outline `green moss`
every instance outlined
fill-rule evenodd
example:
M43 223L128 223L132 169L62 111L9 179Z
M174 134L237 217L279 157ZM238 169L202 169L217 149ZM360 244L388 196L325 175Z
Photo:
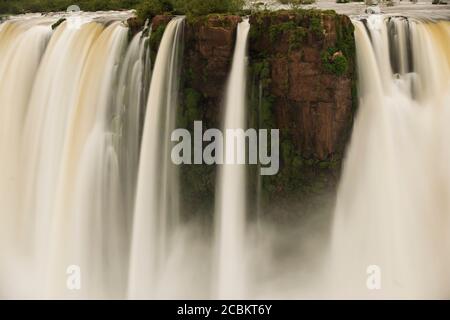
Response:
M167 23L159 25L156 29L157 30L152 30L152 32L150 36L150 50L151 60L154 61L156 60L156 56L162 39L166 28L167 27Z
M280 146L281 166L278 175L263 178L263 188L264 196L269 202L275 200L283 199L291 197L298 199L308 198L314 195L318 195L322 194L327 190L334 187L335 183L331 173L335 171L340 165L340 160L336 159L322 161L314 159L303 158L293 142L293 138L288 135L282 139Z
M336 44L336 48L342 52L344 56L353 61L354 61L356 53L355 41L354 36L354 27L347 16L337 16L335 20L335 25L337 36Z
M290 22L286 22L278 24L271 25L269 28L269 34L271 42L273 42L280 37L286 33L291 30L295 30L297 26L294 21L288 21Z
M270 85L271 81L271 75L270 64L269 60L265 59L257 61L256 61L251 65L253 75L257 78L259 82L263 87L263 88L267 88Z
M187 124L191 124L195 121L197 120L201 120L201 113L200 111L202 96L199 92L194 89L190 88L186 88L188 89L185 89L185 107L186 105L185 114Z
M297 27L296 29L292 31L289 40L289 48L290 50L294 50L300 48L301 44L307 39L307 35L308 31L306 28L302 27Z
M269 28L268 33L269 31L270 42L276 42L277 40L285 35L289 35L289 44L290 50L298 49L303 42L307 39L308 29L304 27L297 25L295 21L292 20L287 22L276 24L272 24Z
M274 97L270 96L266 96L262 98L260 110L260 122L263 128L270 129L275 127L274 114L273 106L274 104Z
M324 30L322 20L320 15L316 14L315 14L311 16L310 23L310 30L317 36L323 38L324 34Z
M289 10L269 11L266 10L254 13L252 16L252 27L250 31L250 39L260 39L268 34L270 42L274 45L281 39L288 39L289 45L289 50L296 50L300 48L302 44L308 40L308 34L313 34L318 41L324 39L325 35L322 18L324 16L337 16L333 10L323 11L312 9L300 9ZM279 18L284 16L287 21Z

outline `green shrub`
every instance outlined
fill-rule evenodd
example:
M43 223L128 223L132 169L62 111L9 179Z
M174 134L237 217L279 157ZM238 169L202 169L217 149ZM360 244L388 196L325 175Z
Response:
M205 15L213 13L237 13L242 10L245 0L145 0L137 6L137 14L142 19L152 18L153 16L167 12L171 12L175 14L184 14L190 16L196 16Z
M345 56L341 55L335 57L333 62L334 68L334 73L338 75L342 75L346 73L348 66L348 62Z
M325 70L330 73L340 76L344 75L348 70L348 60L341 51L334 48L330 48L322 53L322 65Z
M336 3L342 3L357 2L363 2L366 0L336 0Z
M174 10L173 6L172 1L168 0L143 0L137 7L137 16L144 20L150 18L150 19L157 15L166 12L170 12Z
M296 9L300 7L302 5L307 5L312 4L316 2L316 0L279 0L280 3L285 4L289 4L292 9Z
M180 13L189 15L193 16L206 15L212 13L236 13L240 11L243 7L245 0L172 0L174 5L175 10Z
M75 4L79 6L82 11L116 10L125 9L131 9L136 7L143 0L64 0L0 0L0 14L18 14L30 12L47 12L64 11L71 5Z

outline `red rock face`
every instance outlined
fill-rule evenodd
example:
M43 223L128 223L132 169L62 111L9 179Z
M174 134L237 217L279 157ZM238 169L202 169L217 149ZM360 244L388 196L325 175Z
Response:
M250 65L263 57L270 64L270 84L265 93L275 98L275 126L281 130L289 131L294 139L294 143L298 151L303 157L323 160L331 158L336 154L342 154L353 118L352 101L352 69L344 77L328 73L323 69L321 53L328 48L337 46L339 29L352 24L347 17L330 14L323 14L319 16L321 28L320 32L311 31L312 19L309 15L300 16L287 12L280 12L275 15L250 18L251 26L261 31L250 39ZM212 125L219 125L223 97L232 61L237 25L242 19L238 16L213 15L187 22L185 27L184 86L193 89L204 97L199 107L204 120ZM304 40L293 42L292 37L294 30L286 28L274 35L272 31L276 26L291 23L307 31ZM153 18L153 28L157 29L159 25L166 24L172 17L161 15ZM350 67L355 64L350 60Z
M343 23L346 27L350 22L347 18L333 15L321 15L319 18L322 26L321 35L316 32L311 32L311 20L307 17L296 17L290 14L278 14L251 20L252 25L260 25L262 31L255 36L250 44L252 55L256 60L260 59L258 53L265 50L265 58L271 64L271 82L268 88L268 95L275 97L276 126L282 130L288 130L292 135L294 143L302 157L323 160L331 158L336 154L342 154L349 128L352 124L353 113L352 106L352 70L343 76L339 76L328 73L323 69L321 53L331 47L337 47L338 37L337 23ZM290 21L296 26L308 28L307 37L299 43L292 42L292 34L297 31L291 27L287 28L274 39L270 39L270 30L275 30L276 26ZM354 62L350 61L351 67Z
M193 89L202 95L202 102L199 106L203 119L196 120L203 120L209 126L213 126L217 127L220 123L220 119L222 106L222 102L233 57L237 25L241 21L241 17L235 16L210 16L206 18L186 24L185 35L185 44L184 65L183 69L185 73L184 87Z
M354 82L354 65L353 56L348 56L348 72L339 76L324 69L322 56L325 50L336 48L341 52L343 30L348 30L351 23L347 17L330 14L297 14L278 12L277 13L250 17L248 93L250 97L259 83L263 83L263 98L270 102L271 127L280 129L281 144L287 145L289 150L281 150L281 172L269 182L271 192L283 197L304 192L308 195L320 193L318 186L323 189L335 188L339 175L339 165L334 166L336 159L341 159L351 130L353 117L352 96L352 86ZM185 42L181 84L181 104L179 113L184 119L184 125L190 130L194 120L201 120L209 128L220 128L223 111L223 100L232 63L237 26L242 19L238 16L215 15L186 21L184 38ZM182 168L186 185L187 195L195 211L207 201L214 199L215 169L201 166ZM169 16L158 16L153 19L153 28L169 21ZM249 121L255 121L255 104L249 102ZM267 66L263 75L254 72L257 64ZM265 126L254 122L250 126ZM333 169L326 167L332 163ZM200 185L194 181L203 181ZM193 202L194 197L199 203Z
M130 32L130 35L133 36L139 32L142 29L143 25L141 20L136 17L132 17L127 20L127 24L129 28Z
M157 15L159 16L155 16L152 21L152 29L154 30L158 29L158 27L162 25L166 25L170 22L173 17L174 16L166 15Z

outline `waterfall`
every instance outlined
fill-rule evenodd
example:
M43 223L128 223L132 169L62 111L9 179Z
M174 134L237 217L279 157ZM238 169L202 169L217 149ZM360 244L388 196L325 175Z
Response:
M121 67L118 83L115 105L116 107L112 131L117 132L120 138L117 142L119 151L119 161L121 165L121 178L124 182L123 191L125 192L124 197L125 212L133 212L134 207L136 183L143 126L143 115L146 109L151 71L151 65L149 47L149 40L151 32L151 28L135 34L130 44ZM128 213L127 223L131 233L132 215Z
M86 283L79 296L105 297L115 291L115 280L119 279L123 267L124 241L124 234L120 228L123 224L123 212L121 208L119 172L117 154L114 145L114 133L110 129L110 109L112 92L117 72L117 66L127 40L128 30L119 21L106 26L91 26L98 29L98 35L87 53L80 75L79 83L73 104L66 104L69 108L60 123L51 118L59 113L55 109L61 105L54 105L55 110L49 109L50 124L42 127L48 134L54 136L56 132L46 131L55 128L62 131L60 145L61 150L55 151L59 156L59 168L55 181L53 209L50 225L50 251L49 282L52 283L51 292L58 296L68 291L62 279L66 279L65 267L76 263L84 271ZM95 36L95 32L88 32L89 36ZM50 166L49 160L41 163ZM44 152L44 156L51 155L51 152ZM48 74L50 70L45 70L44 74ZM107 229L102 225L109 225ZM44 183L49 179L45 177Z
M170 244L171 236L179 220L178 195L178 174L175 166L171 160L170 138L175 125L180 75L180 62L183 45L183 38L184 17L177 17L170 21L163 35L154 66L149 95L143 135L137 186L130 265L129 286L129 296L135 298L142 298L157 297L159 285L158 281L164 272L165 264L171 248Z
M122 126L121 111L130 122L137 117L146 99L146 81L142 81L148 62L148 49L143 44L144 38L128 48L127 55L128 30L121 21L131 16L130 12L85 14L47 16L33 15L8 19L0 25L0 73L5 80L0 85L1 117L0 147L2 152L2 170L0 174L1 214L1 252L0 281L4 290L17 297L88 297L93 298L124 297L126 285L128 235L125 210L128 201L123 196L126 186L121 184L121 176L125 174L121 159L127 152L121 149L120 139L136 142L126 147L138 149L139 127L129 123ZM66 288L68 266L76 265L81 268L85 282L81 290L72 292ZM67 19L53 31L51 26L62 17Z
M219 172L217 190L216 228L217 236L217 260L216 264L217 272L217 295L223 299L241 297L245 294L245 287L244 283L245 275L245 256L244 251L245 247L246 215L246 166L241 164L225 164L220 167ZM248 19L238 24L236 43L231 72L228 82L224 120L224 132L228 129L243 129L247 126L246 119L246 85L247 63L247 40L250 27ZM225 159L230 151L234 155L236 152L227 149L225 153Z
M450 280L449 267L450 238L449 234L450 188L448 164L450 160L450 153L448 121L450 114L450 48L448 44L450 24L443 21L426 21L378 15L371 15L364 21L354 21L357 50L360 108L357 116L338 194L334 223L332 244L334 277L338 275L336 294L342 297L427 298L448 296ZM382 290L369 291L366 287L367 267L373 265L378 266L382 276Z
M264 193L260 189L253 198L248 165L226 163L217 167L214 212L188 212L180 199L179 169L171 160L172 143L171 136L179 116L189 108L178 100L188 88L184 82L182 60L205 66L203 57L184 56L185 17L174 17L165 28L155 61L150 61L150 44L159 41L160 27L151 42L152 26L133 35L125 22L134 12L119 12L32 14L0 20L0 242L0 298L120 299L125 298L219 298L223 299L323 297L352 298L441 298L450 296L450 142L450 45L450 23L446 21L387 15L360 16L354 19L357 54L359 107L346 157L332 218L320 208L313 217L278 218L277 209L267 210L255 222L249 219ZM223 131L247 128L247 51L250 26L248 18L238 24L233 58L224 96ZM367 271L370 266L380 267L382 290L367 290ZM201 49L211 35L225 35L214 17L212 33L200 31ZM70 281L79 267L82 287L72 290ZM259 90L259 110L263 106L261 84ZM235 154L237 150L226 149L224 156ZM258 177L258 189L262 188L262 177ZM222 57L225 47L216 47Z
M29 216L22 210L23 198L23 190L22 185L23 173L20 160L21 156L20 148L22 138L24 134L24 120L27 114L27 107L38 68L43 54L51 33L51 29L47 21L40 24L33 20L25 21L8 21L0 24L0 73L2 80L0 84L0 150L1 154L0 185L0 262L0 282L4 284L4 288L10 288L13 293L19 294L20 283L13 286L12 280L17 280L16 276L12 276L14 270L21 273L19 269L25 269L25 263L8 262L10 257L17 256L17 260L24 260L32 245L30 234L34 226L29 222Z

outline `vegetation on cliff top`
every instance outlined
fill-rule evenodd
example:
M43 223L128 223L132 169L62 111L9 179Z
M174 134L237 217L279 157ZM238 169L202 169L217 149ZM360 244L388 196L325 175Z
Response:
M83 11L117 10L124 9L131 9L136 7L143 0L65 0L0 0L0 14L17 14L33 12L53 12L64 11L71 5L77 4Z
M300 7L301 5L305 5L312 4L316 2L316 0L279 0L279 2L283 4L287 4L291 6L291 8L295 9Z
M147 19L162 13L169 12L176 14L183 14L195 16L204 15L211 13L235 13L241 10L244 5L245 0L76 0L0 0L0 14L18 14L32 12L51 12L64 11L71 5L76 4L84 11L116 10L133 9L137 9L139 17Z
M249 48L250 52L249 70L250 92L256 92L250 99L250 112L257 114L253 118L257 119L257 123L252 125L263 129L284 128L280 132L280 171L276 176L262 177L262 192L269 203L278 203L278 199L306 199L327 192L335 187L341 164L343 148L340 141L347 142L346 127L342 129L339 139L335 142L335 147L322 154L313 144L326 138L310 124L323 115L317 114L307 117L309 129L302 129L303 124L299 123L300 114L316 108L329 91L342 90L332 84L351 78L354 70L354 49L353 26L348 18L337 14L336 11L296 8L295 9L274 11L260 10L252 13ZM312 81L307 92L303 93L302 101L297 101L291 94L301 90L299 84L294 83L297 78L290 76L303 71L312 73L317 81ZM302 130L307 130L311 140L307 143L301 141ZM305 97L316 88L323 96L318 97L314 94ZM333 104L334 98L329 98L328 103ZM291 121L286 113L295 119ZM289 68L295 64L294 70ZM350 120L347 128L351 128ZM324 83L320 79L327 79Z
M190 16L200 16L212 13L229 13L233 14L239 12L244 6L244 0L143 0L137 7L137 14L142 19L150 18L156 15L168 12L175 14L182 14Z

